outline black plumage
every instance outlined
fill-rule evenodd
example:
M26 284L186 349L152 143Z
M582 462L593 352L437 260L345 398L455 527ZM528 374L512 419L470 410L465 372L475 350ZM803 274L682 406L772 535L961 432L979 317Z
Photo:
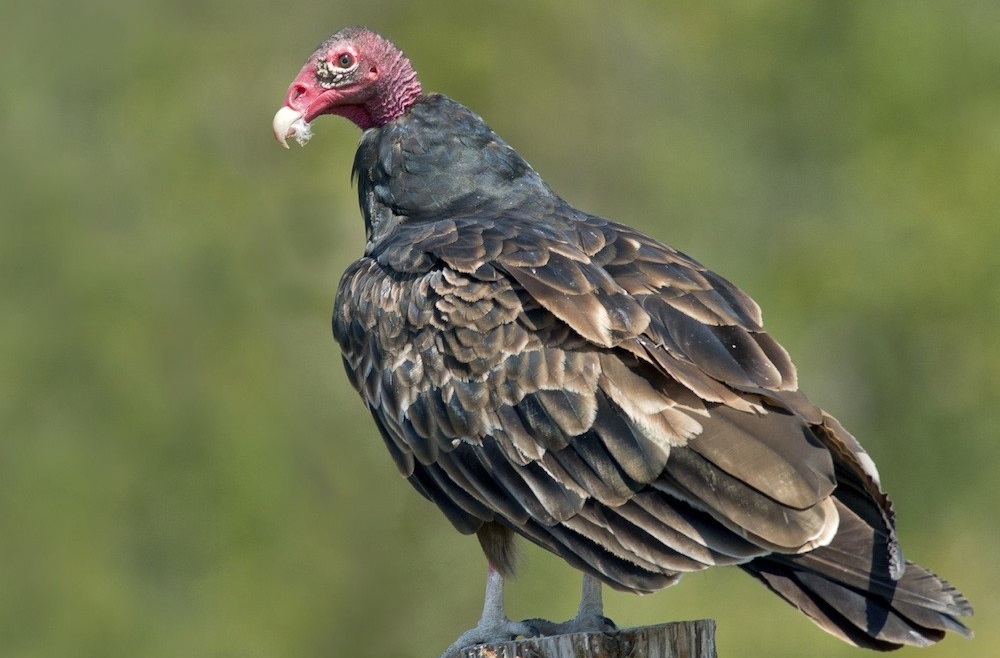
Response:
M938 641L947 630L969 634L958 618L973 612L963 597L946 582L903 558L895 534L893 508L866 453L851 435L798 391L795 368L784 349L763 330L759 308L749 296L699 262L632 228L576 210L552 191L529 165L473 112L442 95L407 94L416 78L383 86L409 98L400 111L379 118L380 108L358 99L322 111L346 115L364 128L353 170L368 238L364 256L346 269L336 299L332 325L352 385L359 391L400 471L422 495L436 504L461 533L477 533L492 565L508 576L513 537L518 534L563 557L569 564L617 589L646 593L674 583L680 574L716 565L738 565L833 634L860 646L881 649ZM395 48L372 33L357 28L336 34L307 63L295 84L306 85L314 65L346 43L385 56Z

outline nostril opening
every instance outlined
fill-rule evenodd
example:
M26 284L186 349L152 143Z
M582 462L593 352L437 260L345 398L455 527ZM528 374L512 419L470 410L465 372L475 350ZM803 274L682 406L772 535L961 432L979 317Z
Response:
M295 83L289 90L287 102L290 104L295 102L299 98L307 91L307 86L301 83Z

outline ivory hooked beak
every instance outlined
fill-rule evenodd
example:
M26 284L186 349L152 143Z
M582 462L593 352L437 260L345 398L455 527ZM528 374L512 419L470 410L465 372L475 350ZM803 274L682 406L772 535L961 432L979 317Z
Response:
M287 139L294 136L297 132L296 122L300 121L304 116L304 112L292 109L286 105L281 107L277 112L274 117L272 125L275 139L285 148L288 149Z

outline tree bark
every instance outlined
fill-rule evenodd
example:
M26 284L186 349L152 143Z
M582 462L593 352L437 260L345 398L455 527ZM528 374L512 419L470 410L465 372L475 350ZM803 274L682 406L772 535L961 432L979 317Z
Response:
M584 633L533 638L471 647L463 650L463 658L717 658L715 643L715 621L709 619L668 623L659 625L625 629L608 633Z

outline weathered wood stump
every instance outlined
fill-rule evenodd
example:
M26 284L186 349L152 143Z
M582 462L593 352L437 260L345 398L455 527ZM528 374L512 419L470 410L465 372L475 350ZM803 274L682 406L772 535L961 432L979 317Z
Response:
M583 633L534 638L470 647L462 651L463 658L717 658L715 642L715 620L701 620L677 622L627 629L606 633Z

